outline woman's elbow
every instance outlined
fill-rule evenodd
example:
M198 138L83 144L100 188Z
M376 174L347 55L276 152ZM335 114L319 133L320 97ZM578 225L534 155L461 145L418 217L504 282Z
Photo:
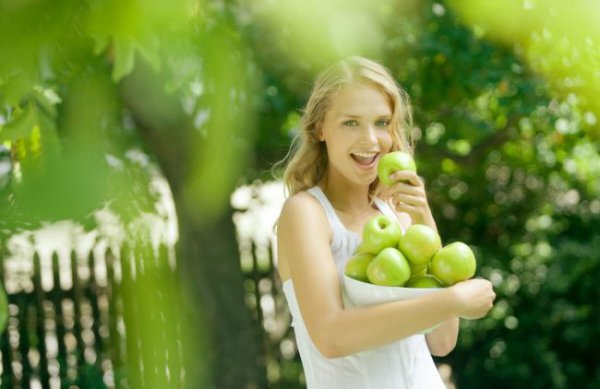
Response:
M322 322L316 325L307 328L309 337L313 345L324 358L331 359L343 357L349 355L348 344L344 340L339 331L335 329L338 327L330 323L324 323Z
M446 340L436 342L435 344L429 344L430 353L434 356L439 357L445 357L453 351L456 346L456 339L444 339Z
M336 334L328 331L324 331L321 333L313 333L310 337L314 346L324 358L331 359L343 357L347 356L352 353L349 349L347 343Z
M339 358L347 355L337 343L331 339L321 339L313 343L319 352L324 358L330 359Z

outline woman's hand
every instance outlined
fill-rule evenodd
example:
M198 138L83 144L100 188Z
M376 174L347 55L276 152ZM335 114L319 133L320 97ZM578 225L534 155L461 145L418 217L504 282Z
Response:
M397 213L403 212L409 214L413 224L424 224L436 229L435 222L428 204L424 182L415 172L407 171L398 171L390 176L395 183L391 186L382 190L382 197L390 201Z
M486 315L488 311L492 308L494 300L496 296L490 281L483 279L471 279L466 281L460 282L449 288L453 291L457 302L457 307L459 316L468 319L478 319Z

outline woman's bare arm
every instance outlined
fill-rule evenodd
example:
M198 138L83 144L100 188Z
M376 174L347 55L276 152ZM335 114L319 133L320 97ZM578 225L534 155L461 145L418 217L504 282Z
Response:
M480 283L471 287L449 288L415 299L344 310L338 273L330 251L330 238L331 234L326 217L319 203L310 194L302 193L292 197L286 202L278 223L278 258L286 264L293 282L297 299L309 334L314 344L324 356L334 358L377 347L406 337L432 327L437 324L463 315L474 318L483 316L489 309L493 300L491 286ZM470 301L470 296L476 293L486 295L490 298L481 300L478 306Z

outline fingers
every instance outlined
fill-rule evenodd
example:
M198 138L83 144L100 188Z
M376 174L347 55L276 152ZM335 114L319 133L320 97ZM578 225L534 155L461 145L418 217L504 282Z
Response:
M428 204L427 199L424 193L416 191L417 192L411 191L411 193L399 192L394 193L390 198L392 204L395 209L400 212L405 212L411 215L426 214L429 208Z
M420 177L414 172L410 171L398 171L393 174L390 177L394 182L399 183L407 182L413 186L424 186L424 180Z
M411 217L416 224L423 224L421 223L416 223L416 221L421 219L424 212L422 206L416 204L412 204L408 202L399 201L397 202L393 202L393 205L396 211L400 213L406 213L411 216Z
M492 285L488 280L482 279L473 279L455 284L459 291L459 298L463 307L461 310L460 316L467 319L477 319L485 316L493 306L493 302L496 298L496 294L493 290Z
M392 193L389 188L379 184L374 193L374 196L382 199L387 200L391 198Z
M387 189L393 196L401 194L405 194L417 197L426 197L425 187L423 183L419 177L415 173L411 172L398 172L394 175L398 175L399 179L395 181L393 185Z
M430 225L435 228L435 222L431 213L427 199L424 182L415 172L405 171L396 171L391 177L394 182L390 187L380 187L375 196L389 202L396 212L405 213L411 216L413 223Z
M412 184L402 183L397 183L392 187L393 191L393 194L405 194L414 196L419 197L424 197L426 196L424 187L416 186L410 185Z
M425 188L423 179L415 174L417 173L406 171L398 171L391 175L391 178L394 182L391 187L379 186L375 194L378 198L387 199L400 192L410 194L416 196L425 196Z
M416 194L417 195L402 193L398 193L392 196L392 201L395 206L400 206L404 204L412 206L419 207L426 205L427 203L426 199L422 195Z
M414 224L424 224L432 226L435 226L435 222L431 213L427 199L425 189L423 185L418 186L414 186L409 183L403 182L398 182L389 188L390 194L388 198L396 212L403 213L410 215Z
M396 203L398 204L394 204L396 211L400 213L403 212L413 216L415 214L421 209L416 206L405 203Z

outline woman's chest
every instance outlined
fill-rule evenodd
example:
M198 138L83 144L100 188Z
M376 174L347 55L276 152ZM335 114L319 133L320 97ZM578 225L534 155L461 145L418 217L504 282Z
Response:
M374 209L373 210L360 214L349 214L341 212L336 211L338 217L343 225L346 229L355 233L361 236L363 228L367 221L376 216L381 214L380 210Z

